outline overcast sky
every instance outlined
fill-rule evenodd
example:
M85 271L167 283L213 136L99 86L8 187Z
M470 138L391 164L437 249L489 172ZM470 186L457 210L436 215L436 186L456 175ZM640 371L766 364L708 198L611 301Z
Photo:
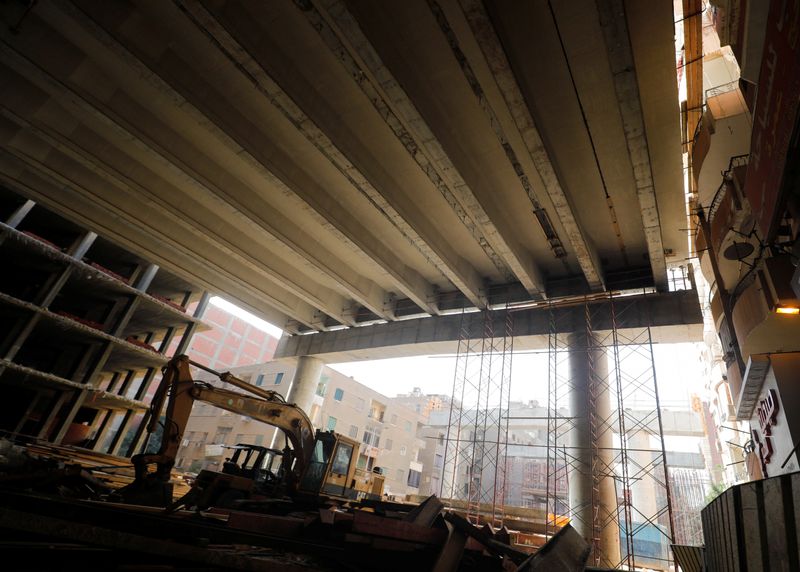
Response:
M329 364L332 368L390 397L402 393L409 393L416 387L420 387L424 393L438 393L450 395L453 387L456 358L452 356L424 356L335 364ZM677 402L688 406L690 394L702 388L702 366L700 360L700 345L693 343L663 344L654 346L657 379L662 407L677 406ZM512 362L511 391L512 400L546 400L548 365L546 353L515 354ZM638 364L632 364L637 358L624 358L623 372L632 369L626 364L631 364L636 371L641 372L648 367L643 357L638 359Z

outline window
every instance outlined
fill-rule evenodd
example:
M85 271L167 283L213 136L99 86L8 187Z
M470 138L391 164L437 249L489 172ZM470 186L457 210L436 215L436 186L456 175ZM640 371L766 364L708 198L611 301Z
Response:
M356 398L356 407L357 411L363 411L365 406L365 400L362 398Z
M255 384L257 386L262 386L263 384L264 378L264 374L258 374Z
M400 447L400 454L401 456L405 456L407 451L407 449L405 445L404 445Z
M410 469L408 473L407 485L413 488L419 488L421 473L417 471Z
M274 385L280 385L282 381L284 374L284 372L278 372L276 375L274 383Z
M387 451L391 451L392 449L393 441L390 439L386 439L385 443L385 447Z
M343 400L344 391L340 388L336 388L334 395L334 400L340 402Z
M438 436L438 443L439 445L443 445L444 444L445 434L443 433L439 433Z
M369 417L378 421L383 422L386 408L386 406L376 401L371 401L368 416Z
M213 443L218 444L225 444L228 437L232 431L232 427L219 427L214 437Z
M322 381L318 383L316 391L316 395L317 395L321 397L325 397L327 392L327 383L326 381Z
M264 439L264 435L263 434L259 434L255 436L254 444L259 446L263 444Z
M397 481L402 483L404 479L405 474L403 469L398 469L396 475L397 473Z
M328 430L332 431L334 430L336 426L337 420L335 417L330 416L328 417L327 428Z
M404 425L406 433L411 433L411 429L412 425L410 421L405 421L405 425Z
M362 440L363 444L371 445L375 447L379 447L380 432L378 428L372 427L367 427L364 432Z
M346 475L349 468L353 450L353 446L345 443L339 443L331 468L332 473L340 475Z
M437 468L442 468L443 464L443 456L439 454L436 454L434 460L434 467Z
M349 437L353 438L357 438L358 432L358 427L354 425L351 425L350 428L349 433Z

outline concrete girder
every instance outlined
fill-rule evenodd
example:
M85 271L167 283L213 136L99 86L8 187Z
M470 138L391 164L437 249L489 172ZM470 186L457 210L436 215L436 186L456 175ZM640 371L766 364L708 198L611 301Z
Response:
M74 187L72 182L48 170L40 170L4 147L0 152L0 181L67 217L99 232L134 252L185 278L210 289L221 288L220 284L210 284L203 268L212 267L224 281L224 285L237 301L276 324L287 324L290 317L296 322L314 330L321 328L314 320L314 308L288 293L281 297L272 292L244 287L237 277L216 260L202 259L189 247L178 242L164 231L170 224L148 226L153 221L142 219L140 211L129 212L117 206L114 194L106 195L87 189L85 194L66 192ZM271 307L265 308L262 301L267 296L271 301ZM298 331L294 328L284 328L289 332ZM130 239L130 235L137 236L136 242Z
M569 199L561 185L526 101L502 46L483 4L480 0L460 0L460 6L501 92L538 174L555 208L560 221L567 233L567 238L576 255L582 271L592 291L600 291L605 289L605 282L599 256L596 249L582 230ZM536 209L538 201L532 196L532 202Z
M461 219L496 266L505 276L517 278L533 296L545 296L544 284L529 254L511 240L507 229L502 232L497 222L493 221L458 171L439 141L408 95L393 76L344 4L338 0L323 0L319 11L312 2L303 13L329 48L350 73L413 158Z
M241 45L207 9L199 4L179 1L178 5L201 30L222 50L232 63L274 107L280 110L289 121L322 153L386 220L396 228L429 262L451 281L458 281L453 271L441 256L434 251L417 232L395 209L322 130L299 107L268 73L245 46ZM438 315L433 286L415 271L404 264L378 242L348 230L354 226L352 220L340 220L328 209L320 209L319 214L324 217L340 231L343 240L350 241L391 275L400 291L426 312Z
M636 188L654 281L659 290L666 290L667 286L666 262L650 156L644 122L632 48L623 0L595 0L607 51L635 181Z
M121 173L125 166L115 167L101 163L96 154L81 148L70 138L38 122L34 124L22 118L7 107L3 107L2 115L19 127L36 135L52 147L67 155L107 183L136 195L149 198L158 209L172 213L174 225L183 227L200 241L207 241L211 236L228 251L229 255L248 266L282 290L287 283L298 297L311 305L322 309L337 320L353 326L356 321L344 311L348 305L346 299L332 291L323 289L313 292L302 285L301 281L290 277L291 269L284 266L280 272L266 266L252 254L248 254L241 245L232 244L213 230L213 219L219 217L233 217L255 230L260 229L248 220L241 220L238 214L211 192L197 184L192 187L205 194L215 207L205 210L213 217L204 223L190 220L186 208L168 202L165 198L170 193L161 193L169 184L155 188L142 185ZM13 70L26 78L77 117L87 114L90 121L97 121L120 137L116 139L136 144L139 150L145 150L148 158L155 164L165 161L160 155L115 121L32 63L14 52L5 44L0 46L0 59Z
M387 311L387 305L392 296L368 279L353 280L340 271L345 265L337 265L303 247L300 240L289 237L289 231L294 225L277 211L270 209L266 203L261 203L257 212L238 198L237 193L229 192L222 186L213 184L195 169L155 141L150 140L145 143L156 151L153 155L167 157L172 164L186 174L186 178L213 196L221 196L240 213L255 232L263 233L284 245L283 253L287 256L299 257L308 271L320 276L319 280L331 283L335 289L348 296L377 315L387 319L394 317L392 311ZM67 31L70 23L78 27L77 33L86 34L91 42L103 47L136 72L137 78L145 80L155 92L165 96L239 158L271 184L283 192L298 196L297 189L291 187L275 174L256 156L257 152L247 143L236 138L216 123L222 120L217 117L213 119L198 108L194 101L190 101L191 94L181 93L77 7L65 4L43 6L37 12L41 17L58 25L58 30ZM353 318L347 314L349 304L343 304L337 309L324 304L317 307L344 324L354 324ZM143 134L137 133L137 138L146 139Z
M329 363L333 363L414 355L455 354L462 335L462 315L458 313L433 317L399 321L362 328L352 328L316 334L282 337L277 348L275 358L309 355L319 357ZM614 297L616 305L626 304L624 316L618 309L616 325L619 330L651 326L654 343L672 343L703 340L703 319L696 290L687 290L634 296ZM538 303L534 307L514 310L514 350L546 349L553 322L558 333L568 334L585 327L586 314L583 300L578 299L572 303L554 306L552 323L548 303ZM611 309L607 298L589 303L604 306L592 311L593 319L592 330L597 333L612 329ZM492 316L495 323L494 332L504 329L505 311L495 311ZM480 320L473 320L473 331L469 332L470 338L480 338L485 334Z

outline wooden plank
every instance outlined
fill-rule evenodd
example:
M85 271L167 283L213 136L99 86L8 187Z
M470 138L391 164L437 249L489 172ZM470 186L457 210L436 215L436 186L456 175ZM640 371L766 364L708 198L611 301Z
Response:
M435 520L441 513L444 507L443 503L434 495L431 495L416 507L410 511L403 520L412 523L424 526L431 526Z
M447 534L444 530L416 524L399 520L378 516L370 512L355 510L353 519L352 532L370 535L404 540L410 542L418 542L435 545L441 545L445 542Z
M542 548L519 565L518 570L528 572L546 572L556 570L564 572L582 572L585 568L591 549L585 540L571 525L567 524L554 535Z
M446 522L448 533L448 537L442 549L431 572L454 572L458 570L467 540L467 536L450 523Z

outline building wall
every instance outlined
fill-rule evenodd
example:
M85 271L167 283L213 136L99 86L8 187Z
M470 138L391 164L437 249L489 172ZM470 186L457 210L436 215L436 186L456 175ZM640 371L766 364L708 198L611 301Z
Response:
M214 304L212 300L203 316L205 323L212 328L195 334L186 353L194 361L216 370L223 371L239 367L268 362L274 355L278 339L239 317ZM170 348L174 351L175 347Z
M407 494L419 494L423 469L420 454L426 447L426 441L418 436L418 431L422 426L425 417L416 411L325 366L315 405L320 407L311 420L316 426L323 429L331 429L354 438L358 438L362 443L359 461L360 468L381 467L385 476L385 491L391 496L403 496Z

